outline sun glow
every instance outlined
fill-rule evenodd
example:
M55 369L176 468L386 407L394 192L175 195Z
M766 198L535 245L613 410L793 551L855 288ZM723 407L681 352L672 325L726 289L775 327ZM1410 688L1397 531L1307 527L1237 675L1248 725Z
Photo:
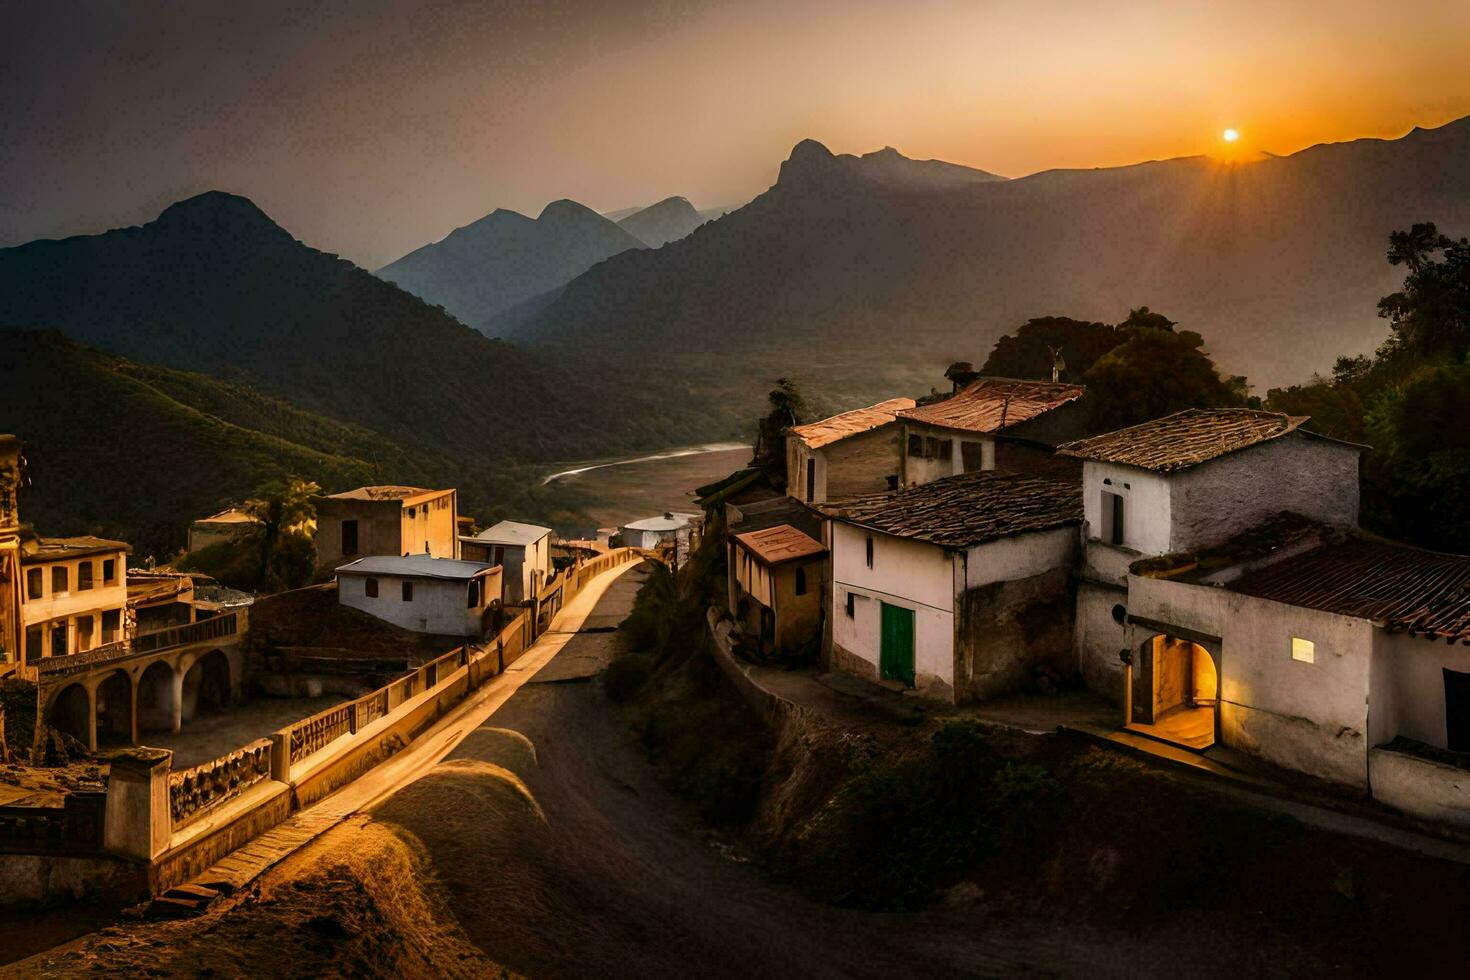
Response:
M1238 130L1231 128L1226 128L1222 134L1222 139L1227 143L1235 143L1240 137Z

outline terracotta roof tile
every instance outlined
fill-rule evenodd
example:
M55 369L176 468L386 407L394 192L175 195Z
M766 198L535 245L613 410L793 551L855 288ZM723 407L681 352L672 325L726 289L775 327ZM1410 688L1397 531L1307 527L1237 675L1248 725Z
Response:
M1185 469L1296 431L1309 418L1249 409L1191 409L1158 419L1060 446L1057 454L1088 460L1121 464L1162 472Z
M1082 515L1081 487L1076 483L1025 476L980 472L939 480L913 488L863 496L816 506L829 517L897 536L912 538L946 547L965 548L1002 537L1081 523Z
M1430 552L1388 542L1352 537L1340 543L1331 543L1269 565L1228 584L1229 589L1246 595L1383 623L1388 629L1470 644L1470 557Z
M985 378L973 383L952 397L933 403L899 412L899 418L942 427L982 433L996 432L1028 420L1080 398L1086 389L1080 385L1044 382Z
M815 422L793 427L788 431L810 448L818 448L879 427L894 421L896 413L903 409L912 409L916 403L913 399L900 397L886 400L871 406L846 412Z
M791 525L784 524L735 535L737 542L766 564L775 565L790 561L824 554L826 550L821 543Z

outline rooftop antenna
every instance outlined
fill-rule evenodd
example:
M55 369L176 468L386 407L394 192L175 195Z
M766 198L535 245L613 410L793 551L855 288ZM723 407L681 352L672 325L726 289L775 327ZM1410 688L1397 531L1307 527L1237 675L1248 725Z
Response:
M1061 374L1066 370L1066 364L1060 347L1054 348L1047 346L1052 356L1052 375L1051 379L1053 383L1059 382Z

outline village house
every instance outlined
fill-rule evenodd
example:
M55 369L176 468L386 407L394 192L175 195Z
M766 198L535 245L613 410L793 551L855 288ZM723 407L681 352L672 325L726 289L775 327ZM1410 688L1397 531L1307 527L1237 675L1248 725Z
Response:
M20 655L23 590L21 570L22 535L19 517L18 492L25 479L25 463L22 444L15 435L3 434L0 438L0 678L17 669Z
M1324 437L1302 428L1304 418L1248 409L1188 410L1059 447L1058 455L1082 460L1085 542L1078 575L1076 642L1080 670L1087 685L1122 704L1126 693L1124 656L1129 648L1127 625L1129 566L1138 559L1214 546L1286 510L1329 525L1356 526L1358 512L1360 447Z
M994 470L1071 477L1065 465L1059 469L1053 457L1054 446L1085 434L1087 406L1080 401L1085 390L1081 385L980 377L950 397L898 411L899 484L908 488L960 474Z
M1070 673L1073 598L1070 583L1082 514L1078 485L1070 482L980 471L940 480L907 490L864 496L817 507L828 519L824 534L831 562L830 666L865 677L902 684L930 697L955 702L977 701L1018 689L1042 670Z
M743 634L765 654L790 654L820 641L822 631L827 550L820 542L789 523L732 534L729 545L728 605Z
M19 662L23 665L48 657L59 657L85 652L123 639L128 599L126 576L126 557L130 549L126 543L88 536L68 538L30 538L21 543L23 634Z
M502 584L503 592L495 593L507 607L530 601L540 594L541 587L551 574L551 528L510 521L501 521L475 536L460 538L461 557L467 560L485 562L503 568Z
M192 523L188 529L187 552L191 554L213 545L236 542L262 523L259 517L238 507L231 507Z
M331 569L359 557L382 555L400 556L425 554L440 558L458 558L457 495L454 489L433 490L400 486L368 486L315 499L317 515L316 544L318 569Z
M662 516L634 521L621 526L619 530L622 546L654 550L665 544L676 546L681 539L687 545L691 531L691 521L685 516L667 512Z
M816 422L795 426L788 430L786 442L786 490L788 494L809 504L865 493L879 492L896 488L899 471L899 435L896 412L916 406L912 398L893 398L868 407L845 412Z
M433 557L428 555L369 556L338 567L336 571L338 602L413 632L481 638L490 626L490 614L501 593L501 568L485 562Z
M1445 753L1470 753L1470 557L1424 551L1284 513L1214 548L1135 561L1128 574L1124 695L1129 728L1199 749L1217 741L1275 764L1370 792L1378 799L1423 817L1470 824L1470 754L1446 763Z

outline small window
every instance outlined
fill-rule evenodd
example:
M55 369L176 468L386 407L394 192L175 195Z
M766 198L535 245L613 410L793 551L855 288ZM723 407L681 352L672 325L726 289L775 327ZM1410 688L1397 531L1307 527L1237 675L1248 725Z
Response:
M1120 546L1124 545L1124 499L1121 495L1105 491L1101 495L1102 510L1101 515L1102 526L1101 531L1101 539L1110 544Z
M32 599L40 599L43 595L43 573L41 568L34 568L27 571L27 598Z
M923 456L924 440L922 436L918 435L909 435L907 442L907 455L913 458L919 458Z
M341 524L341 554L345 556L357 554L359 545L358 536L358 520L343 520Z
M937 458L943 461L951 461L953 456L953 440L949 439L940 439L935 441L937 442Z
M872 537L868 536L865 543L866 555L866 564L869 569L874 568L874 541Z
M77 651L80 652L93 648L94 617L88 616L77 617Z
M855 607L856 595L849 591L846 595L846 602L845 607L846 615L850 618L855 618Z
M815 500L815 492L816 464L814 459L809 459L806 463L806 499L809 503Z
M101 627L102 634L101 643L110 643L121 639L119 634L121 619L121 611L113 609L102 612Z
M68 624L64 621L59 621L53 624L51 632L51 656L66 656L68 652Z
M113 584L116 580L116 559L104 559L102 563L102 578L104 584Z
M805 567L798 567L795 572L795 595L800 596L805 595L807 591L807 579Z
M405 580L401 585L401 593L402 601L407 602L412 602L414 597L413 594L413 583Z
M94 584L93 580L94 566L91 561L84 561L78 564L78 576L77 587L78 591L83 591L92 589Z
M64 566L54 566L52 569L52 594L64 593L69 591L68 578L68 569Z
M367 597L374 598L378 597L379 593L379 584L376 578L369 577L365 581L365 593Z
M1297 637L1292 637L1291 644L1291 654L1293 660L1308 663L1315 663L1315 647L1313 641Z
M43 630L41 626L28 627L25 634L25 646L27 660L44 656L45 652L44 647Z
M477 608L480 604L480 579L473 579L469 584L467 600L467 608Z

